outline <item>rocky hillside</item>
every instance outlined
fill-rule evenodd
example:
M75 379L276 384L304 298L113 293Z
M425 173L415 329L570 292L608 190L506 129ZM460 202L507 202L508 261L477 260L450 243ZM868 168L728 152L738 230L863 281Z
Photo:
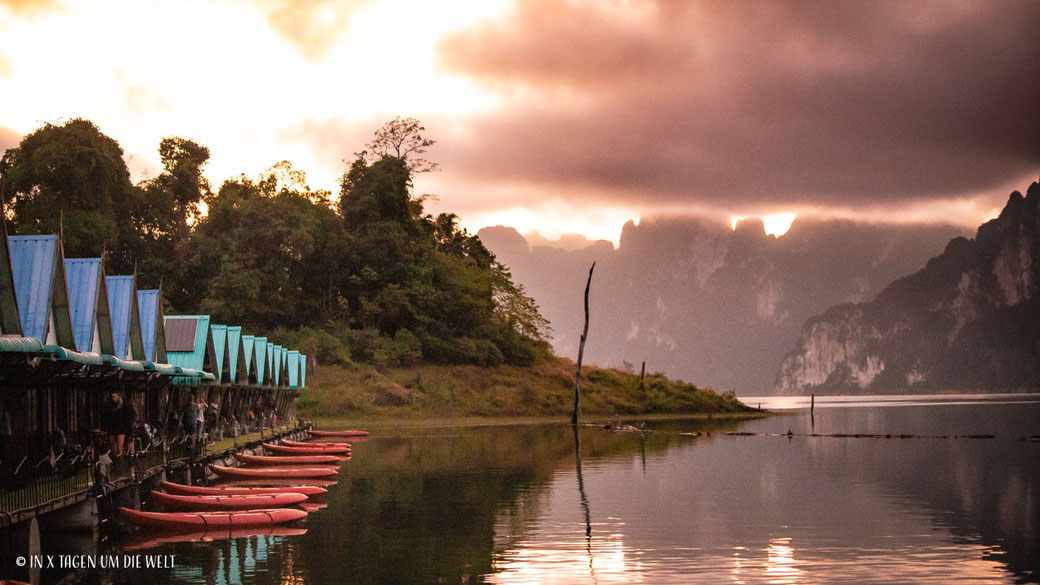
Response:
M645 359L648 372L662 372L697 384L749 395L768 393L775 379L777 366L796 341L805 320L835 304L870 300L896 278L918 270L951 239L966 232L950 226L896 226L799 217L783 237L767 235L760 220L745 220L733 228L727 223L694 218L650 219L625 225L617 249L607 241L591 242L576 238L551 243L534 235L522 236L510 227L482 228L480 238L536 300L544 316L552 322L554 349L561 355L575 357L583 322L582 296L590 264L597 260L590 296L591 320L584 361L604 366L620 366L627 361L637 373Z
M1013 391L1040 388L1040 225L1040 183L1031 184L1025 197L1014 191L999 217L981 226L974 239L955 238L920 271L891 284L870 302L835 306L805 323L796 349L784 358L774 388L779 394L801 394L814 391L839 393L911 391Z

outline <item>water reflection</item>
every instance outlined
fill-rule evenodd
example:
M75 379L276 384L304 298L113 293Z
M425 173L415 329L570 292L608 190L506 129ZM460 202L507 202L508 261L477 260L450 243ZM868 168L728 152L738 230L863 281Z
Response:
M1040 404L823 408L818 399L816 412L747 422L727 420L655 422L647 434L555 425L395 431L359 446L326 499L328 506L309 515L304 534L229 538L214 542L165 542L150 550L178 556L177 570L147 575L147 582L284 584L397 583L821 583L945 583L956 580L984 583L1040 582L1039 522L1040 446L1017 438L1039 434ZM814 427L818 433L996 434L996 439L982 441L827 438L800 436ZM729 430L783 434L790 428L796 436L723 436ZM117 584L142 581L115 574Z

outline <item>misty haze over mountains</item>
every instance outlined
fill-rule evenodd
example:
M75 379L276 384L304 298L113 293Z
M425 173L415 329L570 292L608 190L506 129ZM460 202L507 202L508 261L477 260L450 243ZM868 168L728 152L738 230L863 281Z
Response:
M527 239L511 227L495 226L479 230L480 238L537 302L553 328L552 343L559 354L575 357L583 320L582 295L590 264L597 262L590 295L591 318L585 360L604 366L620 366L625 360L638 369L644 359L648 369L721 391L733 390L744 396L771 392L782 359L796 343L804 321L834 305L870 300L894 280L918 271L952 239L972 231L946 225L899 225L859 223L845 220L797 219L783 237L766 236L761 220L751 219L738 223L736 227L706 219L650 219L625 224L618 248L605 241L587 242L572 236L557 244L534 234Z

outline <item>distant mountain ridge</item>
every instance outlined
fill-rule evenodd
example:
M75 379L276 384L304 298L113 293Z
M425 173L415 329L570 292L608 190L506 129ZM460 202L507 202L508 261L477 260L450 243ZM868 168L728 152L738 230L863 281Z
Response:
M772 387L780 361L798 338L800 326L808 318L837 303L867 301L896 278L917 271L953 237L965 231L946 225L887 225L799 217L783 237L766 236L761 219L741 221L734 230L728 223L700 218L670 218L626 223L617 248L603 240L582 249L565 250L551 245L532 245L538 238L526 239L512 228L498 226L479 230L479 237L539 304L541 312L553 324L553 346L559 354L575 357L583 322L582 295L591 262L597 261L590 297L591 319L585 362L614 367L627 361L637 370L645 359L648 371L658 371L704 386L746 394L766 394Z
M982 225L973 240L961 237L951 240L942 254L930 260L923 270L892 283L870 302L835 306L805 322L796 348L783 359L773 390L780 394L800 394L810 392L860 393L901 391L1016 391L1040 389L1040 189L1040 183L1032 183L1025 197L1015 190L998 217Z

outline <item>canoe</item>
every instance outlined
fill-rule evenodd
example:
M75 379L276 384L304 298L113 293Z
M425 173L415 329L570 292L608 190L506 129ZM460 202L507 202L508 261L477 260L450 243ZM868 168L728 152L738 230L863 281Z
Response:
M312 486L326 488L338 484L337 479L307 478L276 478L269 477L259 478L229 477L218 483L218 487L230 487L234 488L247 487L281 487L296 488L302 486Z
M191 495L256 495L263 494L296 493L312 496L327 494L327 490L322 487L309 485L303 486L297 485L291 486L253 487L221 486L208 487L183 485L164 481L160 486L168 493Z
M309 496L299 493L255 494L251 495L187 495L169 494L161 492L151 492L151 498L167 510L183 510L196 511L219 510L246 510L279 508L303 502Z
M209 467L218 475L225 477L248 478L303 478L326 477L337 475L338 469L323 467L279 467L257 468L242 468L228 467L212 464Z
M304 502L299 504L300 508L308 512L312 512L324 509L328 507L328 502Z
M358 430L320 431L322 430L311 430L310 433L315 436L320 437L361 437L370 435L368 431Z
M302 528L271 525L251 528L217 530L190 532L183 532L172 534L158 534L152 531L142 532L132 535L122 543L122 548L128 550L139 550L153 548L164 544L184 542L208 542L236 538L244 538L258 536L299 536L307 533L307 528Z
M346 446L349 450L352 445L348 442L305 442L283 439L282 444L287 446L296 447L316 448L331 447L341 447Z
M279 465L297 465L306 464L329 465L336 465L348 459L348 458L332 455L299 455L269 456L261 456L238 453L235 454L236 459L244 464L264 466Z
M121 507L119 511L128 522L141 527L183 531L195 531L225 528L241 528L285 523L301 519L307 516L307 511L291 508L282 508L244 511L200 512L147 512Z
M350 452L350 447L346 445L335 447L293 447L289 446L264 443L262 448L273 453L291 455L339 454L346 454Z

